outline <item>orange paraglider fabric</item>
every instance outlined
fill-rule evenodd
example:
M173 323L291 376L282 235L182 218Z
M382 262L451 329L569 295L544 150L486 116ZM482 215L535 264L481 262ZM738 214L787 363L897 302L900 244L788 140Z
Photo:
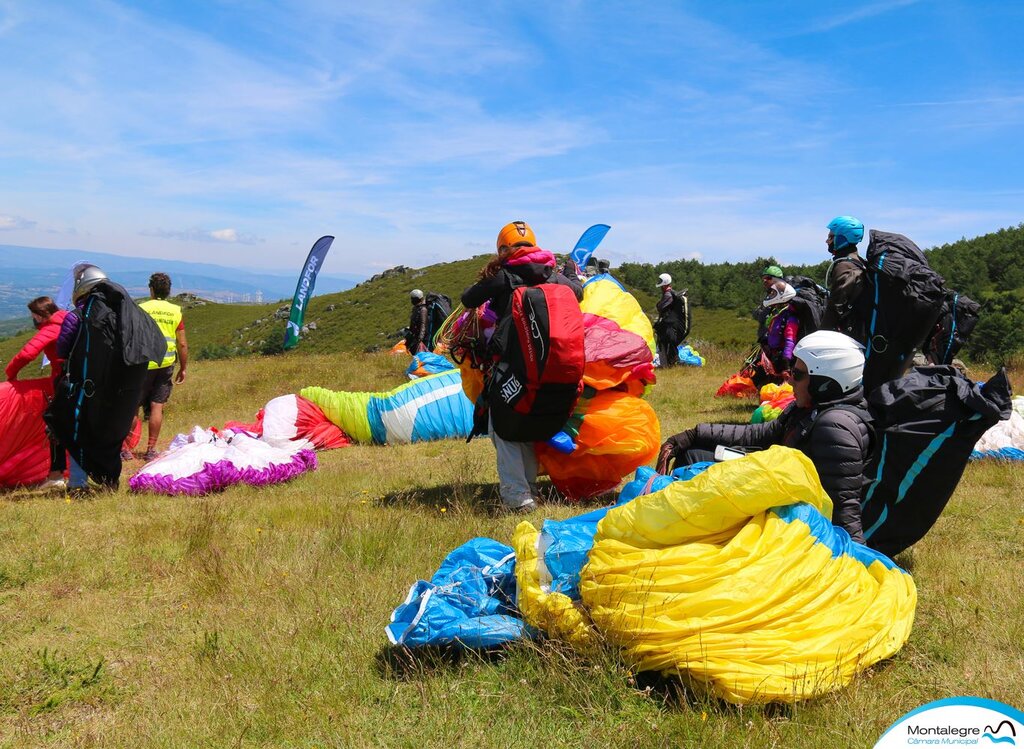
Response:
M468 359L464 359L459 365L463 391L471 403L476 403L484 387L484 375L481 370L473 367Z
M646 401L622 391L600 391L589 398L582 398L569 424L578 425L574 439L577 446L575 451L567 455L544 443L536 443L536 451L542 470L548 474L557 488L570 499L587 498L616 487L624 476L655 459L659 448L660 426L656 413Z
M758 391L751 378L740 374L736 374L729 377L722 385L715 394L715 397L725 397L730 396L741 398L754 397L758 395Z

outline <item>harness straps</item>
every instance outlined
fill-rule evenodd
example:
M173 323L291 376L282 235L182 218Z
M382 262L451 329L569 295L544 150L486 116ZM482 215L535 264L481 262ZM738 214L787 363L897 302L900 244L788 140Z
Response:
M91 297L83 313L80 325L85 326L85 354L83 358L82 377L82 381L79 386L79 391L75 406L74 421L73 442L77 443L79 429L81 408L85 397L85 385L87 381L87 374L91 337L88 325L88 319L94 299ZM79 338L82 333L81 327L78 332Z

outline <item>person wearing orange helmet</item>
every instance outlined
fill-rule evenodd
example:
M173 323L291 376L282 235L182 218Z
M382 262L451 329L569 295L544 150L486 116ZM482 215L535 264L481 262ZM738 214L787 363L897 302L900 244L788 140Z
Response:
M583 298L583 286L575 276L558 269L554 254L536 246L536 238L530 226L525 221L513 221L502 228L497 237L497 255L480 271L478 282L465 290L461 298L462 303L468 310L487 304L498 317L497 326L509 313L515 287L558 284L570 287L578 302ZM520 442L504 439L495 432L493 421L489 421L489 429L496 451L499 491L504 508L514 512L530 512L536 508L536 481L538 462L532 442Z
M464 291L461 300L466 308L475 308L490 300L490 307L501 319L507 312L514 285L537 285L541 283L552 283L566 285L572 289L578 300L582 300L582 285L576 275L558 268L554 253L536 247L536 238L531 227L525 221L513 221L502 228L497 237L497 254L480 272L478 282Z

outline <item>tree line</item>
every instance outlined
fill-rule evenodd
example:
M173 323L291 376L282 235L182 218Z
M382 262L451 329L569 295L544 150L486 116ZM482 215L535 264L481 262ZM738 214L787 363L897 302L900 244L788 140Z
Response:
M983 305L979 321L964 353L972 360L1003 364L1024 357L1024 222L1018 226L924 250L932 267L943 276L948 287L968 296ZM645 263L625 263L614 271L616 276L629 285L644 290L653 289L661 272L673 276L675 289L686 289L692 304L713 308L734 310L739 314L749 314L764 296L760 275L765 266L782 263L768 255L746 262L706 264L696 260L675 260L654 265ZM782 266L786 275L804 275L824 285L828 259L815 264Z

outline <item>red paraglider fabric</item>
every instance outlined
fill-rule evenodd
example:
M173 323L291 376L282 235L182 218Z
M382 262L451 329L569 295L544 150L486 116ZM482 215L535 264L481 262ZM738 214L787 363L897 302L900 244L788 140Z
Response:
M291 439L308 439L316 449L332 449L349 446L353 442L345 432L327 418L321 409L312 402L296 394L273 399L257 413L255 422L249 423L234 421L227 422L224 426L224 430L232 429L246 432L258 436L263 435L267 409L273 409L273 436Z
M0 382L0 477L0 487L8 488L36 484L46 479L50 466L49 444L44 430L43 413L54 391L51 378Z
M731 396L739 398L754 397L758 395L758 391L751 379L741 374L736 374L729 377L718 390L715 394L715 397L722 397Z

